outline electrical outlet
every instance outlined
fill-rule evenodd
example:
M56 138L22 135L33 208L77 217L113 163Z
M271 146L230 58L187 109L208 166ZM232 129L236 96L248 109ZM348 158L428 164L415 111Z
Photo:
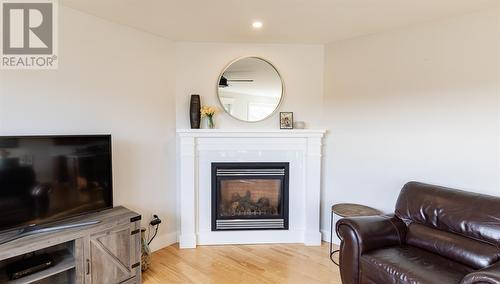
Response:
M162 222L160 218L157 216L159 215L153 214L152 218L149 224L152 226L154 226L158 225Z

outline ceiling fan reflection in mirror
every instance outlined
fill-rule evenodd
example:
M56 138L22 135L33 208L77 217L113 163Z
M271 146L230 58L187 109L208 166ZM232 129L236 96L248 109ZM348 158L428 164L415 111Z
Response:
M251 79L227 79L224 75L220 77L219 86L221 88L225 88L231 86L227 83L229 82L246 83L250 83L255 81Z

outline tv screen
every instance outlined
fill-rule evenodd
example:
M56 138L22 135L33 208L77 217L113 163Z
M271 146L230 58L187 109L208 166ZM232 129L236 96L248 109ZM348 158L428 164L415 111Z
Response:
M37 225L52 222L82 214L98 211L112 207L112 188L111 135L93 135L91 136L54 136L36 137L32 136L8 137L0 136L0 231L31 225Z

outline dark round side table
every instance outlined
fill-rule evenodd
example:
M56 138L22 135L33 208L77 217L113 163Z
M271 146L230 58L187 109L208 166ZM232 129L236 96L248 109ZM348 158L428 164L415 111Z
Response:
M347 217L368 216L381 215L384 213L379 210L363 205L358 204L344 203L339 203L341 204L336 204L332 206L331 211L331 218L330 245L329 249L331 261L338 266L340 265L333 259L333 255L340 250L333 250L333 243L334 221L334 214L344 218Z

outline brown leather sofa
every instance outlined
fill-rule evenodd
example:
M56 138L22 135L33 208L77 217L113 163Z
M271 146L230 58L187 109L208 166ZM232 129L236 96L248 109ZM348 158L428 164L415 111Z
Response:
M340 253L340 268L341 276L343 284L379 284L402 283L441 284L453 283L468 284L500 284L500 198L415 182L410 182L404 186L398 198L394 215L345 218L336 223L336 231L341 240Z

